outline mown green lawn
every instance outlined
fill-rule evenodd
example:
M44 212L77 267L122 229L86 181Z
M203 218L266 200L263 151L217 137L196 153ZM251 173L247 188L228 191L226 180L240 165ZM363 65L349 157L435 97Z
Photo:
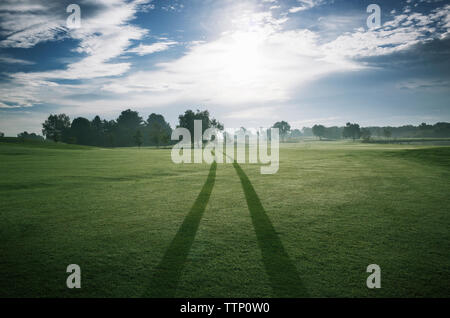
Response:
M406 145L381 145L346 142L308 142L282 145L279 172L274 175L261 175L259 165L176 165L172 163L169 150L149 149L105 149L60 145L0 144L0 297L330 297L450 297L450 182L450 147L430 147ZM66 287L66 266L77 263L82 269L82 289L72 291ZM382 289L369 290L366 286L368 264L380 264Z

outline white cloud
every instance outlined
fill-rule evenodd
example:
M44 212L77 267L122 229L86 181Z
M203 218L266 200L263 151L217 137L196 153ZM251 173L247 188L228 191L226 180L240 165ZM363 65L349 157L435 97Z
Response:
M102 5L102 8L97 15L87 18L82 19L82 28L67 31L67 36L80 41L76 51L88 55L81 60L70 64L65 69L45 72L25 73L19 73L12 75L16 78L33 81L45 79L89 79L99 77L115 76L120 75L128 71L131 65L130 63L110 63L111 60L123 54L128 48L132 44L131 40L140 40L147 32L147 30L127 24L127 22L134 18L139 6L148 2L142 0L130 2L118 1L104 1L96 1L96 5ZM35 39L19 45L32 45L42 40L39 35L33 34L28 34ZM6 40L11 41L11 36Z
M234 31L224 33L216 40L192 46L184 56L171 62L156 64L156 70L137 72L123 78L112 80L103 85L103 90L120 95L132 95L137 99L151 95L153 102L161 105L179 102L218 104L233 108L243 106L282 103L289 101L301 88L303 84L334 72L358 70L366 66L360 62L355 62L355 58L384 55L408 49L415 44L425 42L434 37L440 37L440 32L434 32L430 37L430 23L444 21L448 14L443 14L441 10L436 10L427 16L422 14L400 15L380 29L367 31L362 28L340 36L323 44L317 33L304 29L285 31L270 12L260 12L250 16L235 17L240 27ZM400 24L405 21L412 21L411 25L405 27Z
M299 6L301 7L293 7L289 9L289 12L291 13L295 13L308 9L305 7Z
M141 44L138 46L127 51L129 53L136 53L140 56L142 56L159 52L167 50L178 43L173 41L168 41L170 42L160 42L154 43L150 45L145 45Z
M446 80L438 79L439 80L433 79L427 79L429 80L417 78L419 79L409 79L408 81L404 81L397 83L397 87L400 89L412 90L416 91L421 90L430 90L434 91L439 90L448 90L448 87L450 87L450 81Z
M382 27L372 30L367 31L362 28L354 31L356 32L341 35L336 39L324 45L324 49L328 52L328 59L341 58L355 58L375 56L390 54L400 51L406 50L419 43L424 43L433 39L446 37L449 33L449 26L445 24L450 15L450 5L446 5L445 7L432 11L428 16L420 13L406 14L402 14L395 16L393 20L386 22ZM440 26L439 30L432 26L435 24Z
M300 4L299 6L291 7L289 10L290 13L295 13L306 10L310 9L323 3L323 0L297 0Z
M31 65L36 64L33 62L21 59L14 58L9 56L0 56L0 63L14 64Z
M2 17L9 17L10 19L2 20L0 27L9 31L16 30L12 35L6 36L6 40L0 42L0 46L29 47L43 41L54 39L59 36L70 37L80 42L75 52L87 55L80 60L67 65L66 69L40 72L19 73L9 74L10 81L0 86L0 100L2 108L11 107L27 107L44 102L48 103L57 102L61 104L73 104L72 100L64 100L64 94L71 95L73 91L86 89L91 90L98 89L93 82L92 87L80 85L76 86L59 85L52 80L69 79L67 80L82 79L90 80L96 78L121 75L130 69L131 63L113 63L111 60L122 55L132 43L132 40L141 40L148 30L128 24L134 18L141 5L147 5L151 0L137 0L130 2L122 0L84 0L83 4L90 4L100 6L101 10L94 16L82 18L82 28L68 30L63 27L62 19L55 18L50 22L43 23L48 18L48 13L34 11L30 12L26 11L17 15L9 16L9 12L1 12ZM64 35L60 35L59 29L64 30Z
M30 3L30 1L18 0L4 0L4 2L0 4L0 11L5 11L18 13L19 12L39 11L43 11L48 9L48 7L44 5L44 4L37 1Z
M177 0L175 0L175 1L169 4L164 5L160 8L165 11L181 12L183 10L184 6L183 4L177 2Z
M215 41L192 46L184 56L174 61L156 65L157 70L145 72L137 72L124 78L111 81L102 88L112 93L127 94L152 94L154 101L164 104L180 101L191 101L217 103L231 107L248 103L287 102L293 92L306 82L335 71L354 69L357 65L347 61L324 62L326 55L318 43L317 34L307 30L281 31L277 23L267 23L273 19L266 18L259 21L265 21L256 26L254 22L257 18L252 17L252 27L225 33Z
M4 0L0 7L0 36L6 38L0 42L0 47L11 47L28 48L32 47L38 43L57 39L64 36L64 18L65 10L60 8L60 4L53 2L49 3L43 0L28 1L24 0Z
M178 103L191 104L206 104L231 108L228 117L276 116L275 107L291 101L294 96L299 94L304 84L335 72L358 70L366 66L355 58L384 55L407 49L414 44L449 36L449 5L427 14L414 13L398 15L378 29L367 31L361 28L326 41L318 33L305 29L284 30L286 17L277 18L272 11L254 12L243 12L241 16L234 16L232 31L224 32L212 41L192 42L182 57L155 65L151 71L137 71L127 74L132 62L119 63L112 60L126 53L144 55L168 49L178 43L165 39L150 45L140 44L130 49L135 40L143 40L147 30L129 24L144 1L123 3L118 0L103 5L108 9L83 22L83 28L71 31L68 35L80 41L76 52L87 55L79 61L68 65L66 69L43 72L9 74L13 80L0 86L0 107L27 106L44 102L71 108L72 113L101 112L120 110L127 104L137 108L155 105L162 106ZM56 84L52 79L82 79L82 85L70 85ZM101 96L88 101L72 99L66 96L84 95L97 94ZM435 23L439 27L432 33ZM409 20L410 25L402 25ZM256 109L265 110L258 113Z

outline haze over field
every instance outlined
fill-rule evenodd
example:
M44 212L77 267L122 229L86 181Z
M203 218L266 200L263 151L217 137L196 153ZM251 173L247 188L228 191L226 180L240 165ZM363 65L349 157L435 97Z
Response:
M187 108L206 107L228 127L257 127L270 125L275 121L287 118L294 129L317 124L342 126L348 121L357 122L364 126L414 124L450 121L449 58L450 31L449 3L434 0L376 1L381 9L381 27L368 30L366 21L369 14L366 10L371 1L291 0L202 1L160 0L100 0L57 1L35 0L5 0L0 6L0 65L2 72L0 87L0 130L11 137L24 130L41 133L41 124L50 113L65 113L72 117L83 116L90 118L98 114L110 119L116 118L120 111L129 107L138 110L145 118L152 112L165 114L168 121L174 126L178 115ZM66 27L67 6L74 2L81 7L81 28L71 29Z

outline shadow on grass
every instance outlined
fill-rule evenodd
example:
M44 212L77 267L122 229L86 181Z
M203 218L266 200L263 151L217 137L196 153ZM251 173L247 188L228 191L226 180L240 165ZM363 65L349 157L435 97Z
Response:
M283 246L281 241L276 233L274 228L263 207L258 196L253 187L250 181L238 163L234 162L234 167L240 179L243 188L258 242L262 255L262 260L269 278L275 297L295 298L296 297L307 297L308 294L302 282L295 266L291 261Z
M215 182L217 163L213 162L210 169L208 177L202 189L190 211L184 220L175 237L172 241L161 261L156 268L153 274L150 287L144 293L143 297L164 298L170 298L174 297L181 275L184 266L191 247L194 241L199 224L208 202Z

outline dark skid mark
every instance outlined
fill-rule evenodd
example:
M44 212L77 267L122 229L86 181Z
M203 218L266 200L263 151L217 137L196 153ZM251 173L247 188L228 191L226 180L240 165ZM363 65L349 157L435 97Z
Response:
M144 293L143 297L162 298L170 298L174 297L180 280L182 271L187 260L188 255L195 238L199 225L200 221L205 210L215 183L217 163L213 161L207 179L202 189L190 211L184 220L176 235L172 241L161 261L157 266L153 274L149 288Z
M261 203L259 198L247 176L237 162L234 162L234 167L240 179L243 188L260 249L262 254L262 260L269 278L275 297L295 298L296 297L307 297L308 294L302 282L295 266L291 261Z

